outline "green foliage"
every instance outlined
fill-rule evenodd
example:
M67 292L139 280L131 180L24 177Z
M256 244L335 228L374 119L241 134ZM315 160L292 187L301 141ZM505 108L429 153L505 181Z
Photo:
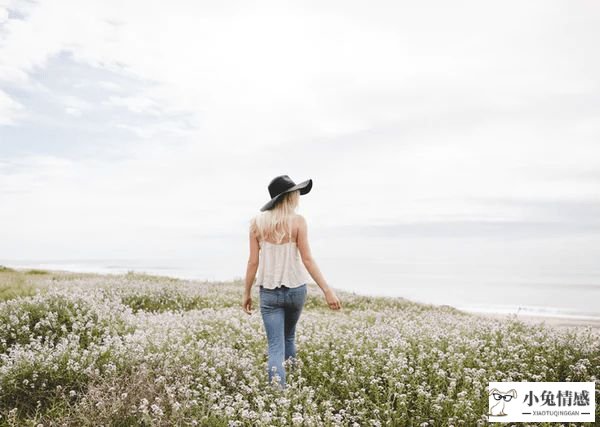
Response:
M27 276L23 273L0 265L0 301L3 301L19 297L34 295L36 287L29 281L27 280Z
M211 301L201 296L187 297L175 291L166 289L158 293L150 293L142 295L137 294L127 295L122 298L122 303L132 308L134 312L142 311L153 312L174 311L181 310L185 311L195 309L201 309L215 306Z
M368 425L421 426L443 425L486 426L488 381L592 381L600 377L600 336L590 329L557 330L543 325L528 325L515 318L500 321L467 314L452 307L420 304L401 298L369 297L338 291L343 307L342 311L330 311L319 288L311 284L296 334L297 366L286 365L288 391L280 392L266 383L267 344L259 308L259 293L253 289L255 313L250 317L241 310L243 282L192 282L131 272L120 276L51 274L29 275L18 273L17 288L28 283L46 291L37 295L0 302L0 423L13 417L13 425L184 425L215 426L297 425L336 426Z
M26 272L26 274L35 275L44 275L49 274L49 272L45 270L37 269L31 269Z
M42 345L56 345L60 339L70 334L74 334L78 337L81 348L86 348L92 342L98 341L111 329L124 330L126 326L110 319L99 320L99 314L87 300L65 300L61 295L51 295L43 298L32 298L7 302L0 306L0 353L4 353L11 347L15 345L26 345L34 341L38 342Z

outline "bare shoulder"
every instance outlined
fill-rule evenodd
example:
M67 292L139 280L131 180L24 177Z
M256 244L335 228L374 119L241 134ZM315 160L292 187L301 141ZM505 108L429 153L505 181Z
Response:
M305 217L303 215L299 214L296 213L295 216L296 221L302 222L306 222Z
M299 227L306 227L306 219L300 214L295 214L295 224Z
M249 222L249 228L250 234L254 237L258 238L258 229L256 219L256 217L253 217Z

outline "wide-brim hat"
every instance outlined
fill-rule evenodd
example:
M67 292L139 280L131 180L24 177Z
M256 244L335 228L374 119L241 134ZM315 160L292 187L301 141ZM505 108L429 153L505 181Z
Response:
M264 205L259 211L271 210L285 194L296 190L300 190L300 194L303 195L309 193L312 187L312 179L309 179L298 184L295 184L293 180L287 175L281 175L276 177L269 183L268 190L271 197L271 200Z

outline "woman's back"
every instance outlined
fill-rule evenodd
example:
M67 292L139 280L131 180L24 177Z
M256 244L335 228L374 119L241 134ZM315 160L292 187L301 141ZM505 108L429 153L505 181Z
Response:
M278 243L272 236L257 237L260 249L259 256L259 264L256 279L256 284L265 288L273 289L283 285L289 288L299 287L311 280L310 275L303 264L301 255L298 246L298 239L300 227L298 221L300 216L296 214L291 219L290 229Z

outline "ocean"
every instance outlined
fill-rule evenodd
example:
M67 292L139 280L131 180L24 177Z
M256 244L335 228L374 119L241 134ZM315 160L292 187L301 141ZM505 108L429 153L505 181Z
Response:
M323 274L331 287L363 295L396 296L424 303L449 305L470 312L511 313L539 316L551 316L584 319L600 319L600 245L597 237L572 236L542 239L470 238L392 238L356 236L342 237L315 238L311 243L312 252ZM190 279L209 280L244 279L247 258L247 242L242 238L205 241L189 253L112 259L108 258L32 259L0 259L0 264L16 268L56 269L82 272L121 273L132 271Z

